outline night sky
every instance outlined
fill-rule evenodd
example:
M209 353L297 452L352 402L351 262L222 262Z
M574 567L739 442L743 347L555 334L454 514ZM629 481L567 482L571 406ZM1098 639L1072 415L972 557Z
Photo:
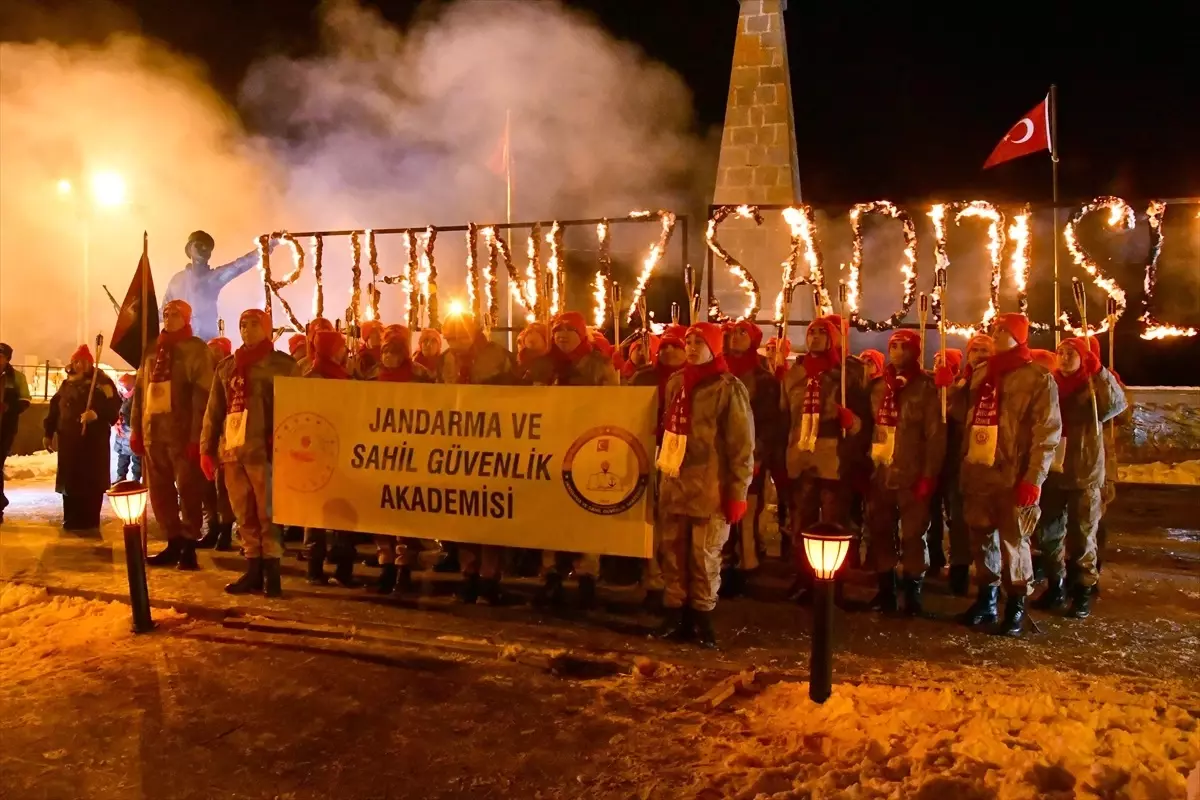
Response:
M1042 98L1051 82L1058 83L1062 200L1084 200L1105 192L1130 198L1200 196L1200 87L1190 34L1200 23L1200 10L1183 2L1167 13L1145 12L1141 6L1056 3L1049 7L925 3L917 13L902 3L881 4L867 13L862 5L792 1L786 14L804 200L817 205L841 205L882 197L901 202L981 196L996 200L1050 200L1049 158L1035 155L984 173L979 168L993 146L1023 114ZM317 48L316 0L184 0L107 2L38 2L39 13L59 30L71 18L81 38L102 38L118 8L125 24L205 62L214 85L233 102L248 64L272 53L304 54ZM568 5L590 12L610 30L677 70L693 90L699 131L719 125L723 119L738 7L736 0L569 0ZM0 14L0 30L7 39L36 35L39 27L28 2L8 4ZM373 0L391 21L403 25L439 0Z

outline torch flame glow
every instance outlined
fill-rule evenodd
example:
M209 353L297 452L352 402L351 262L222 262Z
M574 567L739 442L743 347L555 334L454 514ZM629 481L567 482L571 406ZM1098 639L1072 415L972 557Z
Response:
M551 295L549 313L552 318L558 314L565 301L565 266L561 257L562 241L562 229L558 221L553 221L550 233L546 235L545 240L550 246L550 253L547 264Z
M775 301L775 321L782 324L784 292L796 282L795 274L801 247L804 251L804 257L808 268L807 277L798 282L813 286L819 294L821 308L817 310L818 315L832 314L832 304L827 290L824 284L820 253L815 240L815 227L810 206L803 206L799 208L790 207L783 210L782 215L790 229L792 248L788 259L783 262L783 279L781 283L781 290Z
M1018 293L1019 309L1022 313L1026 313L1028 276L1030 265L1031 240L1029 223L1031 215L1027 207L1013 217L1013 222L1009 229L1008 234L1014 245L1011 261L1012 278Z
M606 321L607 309L608 281L606 277L602 271L597 271L595 275L593 283L594 289L593 293L594 305L593 326L598 329L603 329Z
M676 215L669 211L659 210L658 214L661 222L661 231L659 239L651 248L648 255L644 261L642 270L638 277L636 286L630 304L627 322L631 323L636 312L647 283L655 269L661 261L665 253L676 223ZM642 212L634 212L630 217L639 217L643 216Z
M452 317L463 316L466 312L467 308L463 301L458 299L451 299L448 304L448 314Z
M763 221L757 206L741 205L735 208L730 206L723 206L715 210L708 223L706 234L706 241L709 248L715 255L724 261L730 274L734 276L745 293L748 301L746 309L737 321L754 320L761 306L758 282L743 265L719 243L716 237L717 227L732 213L742 218L753 220L756 225L761 225ZM718 320L728 319L721 309L714 293L709 312L710 316Z
M1156 320L1150 310L1150 303L1154 294L1157 277L1157 262L1163 246L1164 236L1162 229L1162 220L1167 205L1160 201L1151 201L1146 213L1151 235L1149 255L1145 264L1143 313L1140 319L1146 326L1140 335L1143 340L1157 340L1180 337L1193 337L1198 334L1195 328L1164 325Z
M851 209L850 218L853 238L852 255L848 273L850 320L862 331L882 331L894 329L907 315L914 300L917 277L916 264L916 249L917 239L914 225L907 213L888 201L882 200L869 203L857 204ZM858 316L858 300L863 251L863 238L861 228L861 216L865 213L878 213L900 221L902 225L905 246L900 270L903 280L902 309L883 321L864 320Z
M1109 211L1108 224L1113 227L1119 226L1127 230L1133 229L1137 221L1133 209L1122 199L1110 196L1101 196L1083 205L1072 214L1063 231L1065 244L1075 263L1091 276L1094 283L1116 302L1116 313L1111 319L1113 324L1122 315L1126 307L1126 294L1118 285L1101 272L1097 263L1078 244L1076 229L1083 217L1095 211L1105 209ZM1110 321L1108 317L1098 326L1092 326L1083 321L1085 327L1077 328L1070 321L1068 313L1064 309L1060 318L1065 330L1076 336L1102 333L1109 329Z

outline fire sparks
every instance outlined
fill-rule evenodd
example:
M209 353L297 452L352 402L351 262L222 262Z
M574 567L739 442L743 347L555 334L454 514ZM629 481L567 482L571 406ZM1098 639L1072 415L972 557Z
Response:
M593 293L594 305L593 327L597 329L603 329L606 320L607 312L607 307L608 281L602 270L595 273L593 284L594 289Z
M1145 266L1143 312L1140 318L1146 326L1140 337L1145 340L1157 340L1180 337L1193 337L1197 335L1197 329L1165 325L1156 320L1150 310L1150 304L1154 294L1157 277L1157 265L1164 241L1162 222L1166 204L1160 201L1151 201L1146 213L1150 232L1150 241L1149 252Z
M499 316L499 301L492 290L497 281L498 259L503 257L505 269L509 272L509 290L513 297L526 311L526 320L530 323L538 318L538 276L535 271L531 277L528 270L533 268L532 263L526 271L526 282L517 275L517 267L512 264L512 255L509 251L509 246L490 224L483 232L487 240L487 268L484 274L485 289L490 299L487 304L493 320ZM528 282L532 276L533 288Z
M784 324L785 293L795 285L811 285L816 293L819 307L815 312L821 316L832 312L832 304L824 280L821 253L815 237L815 226L811 206L799 206L783 209L782 216L789 226L791 235L791 248L788 259L782 264L783 274L781 290L775 301L775 322ZM796 272L799 265L801 248L807 265L807 278L796 279Z
M403 235L407 256L407 270L403 288L406 293L405 313L407 320L407 324L410 329L416 329L419 325L420 299L420 254L415 235L412 230L406 230Z
M1136 220L1134 211L1123 199L1110 196L1101 196L1083 205L1073 213L1064 227L1063 236L1066 246L1074 261L1092 277L1094 283L1106 293L1116 304L1115 314L1111 318L1107 317L1099 326L1092 327L1086 320L1081 320L1082 327L1077 328L1071 324L1067 310L1062 312L1060 320L1065 330L1076 336L1092 335L1107 331L1123 313L1126 307L1126 294L1116 283L1101 272L1097 263L1078 244L1076 229L1083 217L1095 211L1106 209L1110 212L1107 224L1111 227L1119 226L1126 230L1134 229Z
M478 229L476 223L469 223L466 235L467 244L466 270L468 305L473 314L477 313L480 319L484 316L478 308L479 290L478 245ZM462 314L461 309L457 314ZM456 301L452 301L451 307ZM452 314L456 313L451 309Z
M1014 243L1010 262L1013 282L1017 290L1019 312L1028 315L1028 276L1031 258L1031 242L1029 222L1031 216L1028 205L1014 216L1008 231L1009 238Z
M534 223L527 241L526 251L528 260L526 269L525 292L537 310L535 316L545 320L546 314L543 306L547 295L542 291L545 286L545 281L542 274L540 247L541 239L540 224Z
M853 239L852 256L848 271L848 302L851 322L861 331L883 331L895 329L907 315L915 298L915 288L917 279L916 254L917 237L914 224L908 214L887 200L855 205L851 210L850 217ZM861 216L869 213L879 213L901 222L904 240L904 259L900 267L903 280L902 308L883 321L866 320L858 315L860 276L863 258L863 239L861 227Z
M312 307L313 317L323 316L324 306L323 265L323 236L313 236L314 268L314 275L315 283Z
M739 282L739 286L745 291L748 301L746 310L736 321L754 320L760 308L761 300L757 281L741 263L720 244L716 237L717 228L732 213L741 218L753 220L756 226L762 224L763 220L757 206L743 205L737 207L723 206L714 211L709 221L706 234L706 242L711 251L725 262L729 271ZM729 319L727 315L723 314L714 292L709 314L714 318L721 321Z
M547 265L547 276L550 287L550 302L549 313L550 317L557 315L561 310L565 310L566 287L565 282L565 261L562 255L563 247L562 228L558 221L553 221L550 233L546 235L546 241L550 246L550 253Z
M436 327L438 320L436 290L436 265L434 253L434 247L437 236L437 228L429 225L420 237L420 261L417 274L418 294L421 307L427 311L427 319L420 322L432 327Z
M945 321L945 333L969 338L988 329L998 313L999 294L1001 278L1002 255L1006 240L1004 227L1005 217L995 206L985 201L971 201L966 203L938 204L932 207L929 213L935 231L935 268L940 279L935 282L933 309L936 319L942 319L946 313L944 291L946 273L950 265L946 247L947 232L945 222L945 216L948 209L955 212L955 225L961 225L964 218L979 218L988 221L988 249L990 266L990 277L988 305L978 326L972 324L964 325Z
M603 329L606 319L608 295L610 291L612 276L611 245L609 236L610 228L609 221L605 220L596 225L596 230L598 241L598 259L600 268L594 279L594 326L598 329ZM613 308L614 320L619 314L619 308Z
M357 324L360 318L361 296L361 269L362 251L360 235L357 231L351 233L352 264L351 273L351 303L347 313L347 323L353 322Z
M368 263L371 276L370 283L368 287L368 297L367 320L379 320L379 309L380 293L377 287L379 279L379 268L377 244L375 234L373 230L368 229L365 233L367 239Z
M664 255L671 238L676 222L676 215L670 211L660 210L658 214L661 222L661 231L659 239L651 248L649 253L644 262L642 270L638 277L636 286L630 303L627 321L631 323L648 281ZM648 218L653 215L648 212L636 211L630 214L631 218Z

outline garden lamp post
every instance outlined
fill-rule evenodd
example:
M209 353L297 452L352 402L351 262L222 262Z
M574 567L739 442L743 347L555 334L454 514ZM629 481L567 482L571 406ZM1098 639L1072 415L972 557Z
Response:
M116 483L106 492L110 505L123 522L126 561L130 600L133 616L133 633L150 632L155 627L151 617L141 528L149 491L141 482L127 480Z
M839 525L830 523L819 523L802 532L805 555L815 574L814 601L814 622L810 666L810 699L817 703L822 703L830 697L832 681L832 649L831 632L833 620L835 577L850 550L852 535Z

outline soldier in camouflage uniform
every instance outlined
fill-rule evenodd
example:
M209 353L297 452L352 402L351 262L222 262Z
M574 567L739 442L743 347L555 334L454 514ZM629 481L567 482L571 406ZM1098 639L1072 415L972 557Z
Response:
M175 566L184 570L198 569L195 553L196 542L200 539L204 500L207 484L199 465L201 432L214 369L213 356L204 341L192 334L191 309L183 300L172 300L163 307L164 329L153 348L146 354L139 373L132 406L130 447L134 453L143 457L143 469L148 481L150 501L156 520L168 535L168 546L162 551L146 560L152 566Z
M920 367L920 334L911 330L898 330L891 335L888 346L889 364L870 386L874 423L871 453L874 468L866 505L866 520L871 539L870 553L878 579L878 593L870 606L886 612L898 610L896 568L898 561L902 567L906 614L915 615L922 613L922 584L929 565L926 540L929 518L929 504L945 459L945 427L941 420L939 395L933 380ZM895 538L897 523L900 531L901 552L898 560Z
M772 451L776 442L785 436L781 424L780 385L770 370L761 363L758 352L763 336L761 328L749 321L741 321L732 326L727 334L728 348L725 357L731 373L743 383L749 395L754 421L755 440L754 477L747 497L748 507L745 518L733 526L725 551L725 569L722 576L722 597L732 597L744 593L748 574L758 568L763 548L759 525L763 505L762 496Z
M1000 584L1004 586L1008 600L999 633L1019 637L1024 623L1026 598L1033 584L1030 538L1039 515L1038 500L1060 437L1062 425L1054 381L1047 370L1033 363L1027 343L1029 322L1023 314L1003 314L997 318L993 336L996 352L983 367L972 371L971 382L954 398L967 408L960 483L964 498L964 514L971 533L979 595L961 619L964 624L975 626L996 621Z
M236 581L226 586L225 591L231 594L265 593L269 598L281 595L280 560L282 553L281 537L271 521L271 479L274 385L275 377L298 377L300 373L294 359L273 349L270 317L261 309L248 309L240 315L239 324L243 345L232 355L222 360L217 366L206 410L201 440L201 467L208 479L213 480L220 469L239 528L246 564L245 573Z
M1105 455L1104 424L1124 411L1127 405L1124 392L1112 374L1101 366L1099 359L1081 337L1063 340L1058 349L1058 368L1054 373L1062 421L1062 433L1040 501L1043 525L1043 556L1046 562L1048 588L1035 603L1038 608L1057 609L1064 605L1068 592L1072 601L1069 616L1085 619L1090 613L1091 589L1099 579L1097 529L1103 509L1101 495L1105 480ZM1072 585L1065 586L1068 558L1074 568Z
M532 363L528 371L528 379L533 385L556 386L619 386L619 378L610 357L594 346L583 315L578 312L565 312L555 317L551 326L553 345L549 352ZM563 574L569 569L578 580L580 608L591 608L594 604L597 579L600 567L599 555L551 551L547 550L542 553L542 569L544 582L537 599L541 603L558 606L564 601Z
M443 332L449 348L442 356L438 381L445 384L498 385L513 385L517 383L516 363L511 353L500 345L487 339L472 314L450 316L443 325ZM458 543L456 547L464 580L459 599L466 603L474 603L481 599L488 603L497 603L500 599L500 572L502 548L486 545Z
M696 634L702 647L717 647L711 617L720 589L721 555L731 525L740 521L746 513L748 492L754 469L754 419L745 385L731 375L723 357L722 329L713 323L697 323L688 328L686 338L687 365L669 380L663 442L657 462L662 474L659 503L662 567L666 588L664 599L665 621L659 636L681 640Z
M788 422L787 467L792 496L792 551L798 574L792 597L801 602L808 601L813 573L804 553L802 534L806 527L821 521L845 526L848 520L850 486L858 471L868 468L866 453L870 432L870 402L865 386L863 364L855 355L848 356L846 365L841 363L840 346L842 331L841 317L831 315L811 322L806 334L807 352L795 360L784 376L781 397L781 407ZM841 398L841 369L847 370L847 398Z

